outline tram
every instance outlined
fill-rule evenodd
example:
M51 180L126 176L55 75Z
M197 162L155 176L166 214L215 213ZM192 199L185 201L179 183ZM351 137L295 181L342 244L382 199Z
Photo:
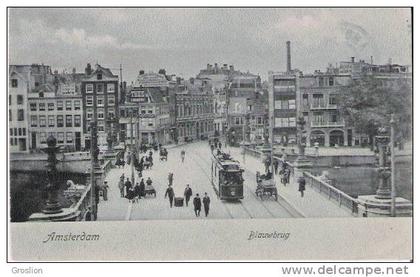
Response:
M224 200L234 200L243 199L243 186L244 180L242 175L244 170L240 167L240 163L237 161L232 159L229 154L220 152L217 154L213 154L212 160L211 171L211 180L219 199Z

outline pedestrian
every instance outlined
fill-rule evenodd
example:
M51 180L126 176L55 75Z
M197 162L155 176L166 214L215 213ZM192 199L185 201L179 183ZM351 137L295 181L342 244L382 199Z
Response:
M201 200L198 193L197 192L196 196L193 201L194 209L194 210L196 217L200 216L201 208Z
M132 186L132 184L129 179L130 178L127 178L125 184L124 183L125 189L125 196L127 196L128 192Z
M217 148L221 149L222 147L222 143L220 141L218 144L219 147Z
M175 194L174 196L174 191L172 187L170 186L172 185L168 185L168 187L165 193L165 197L164 197L165 199L168 195L169 200L170 208L172 208L174 198Z
M286 168L285 171L285 183L288 184L290 183L290 176L291 172L289 168Z
M105 201L109 200L108 199L107 194L109 186L108 185L107 181L104 181L102 187L101 187L103 199Z
M274 169L274 173L277 175L279 165L279 161L275 158L273 162Z
M300 191L301 195L301 197L304 197L304 193L306 184L306 181L304 177L302 175L300 178L299 176L298 183L299 187L298 191Z
M137 203L140 198L141 200L141 191L139 183L137 182L134 188L135 199Z
M268 173L270 165L271 165L271 161L270 157L267 157L264 162L265 168L265 173Z
M130 201L128 202L134 202L135 200L134 201L135 195L134 188L132 187L131 186L127 192L126 198Z
M143 197L145 197L145 185L144 180L145 179L141 178L140 185L140 195Z
M150 177L148 177L147 181L146 179L146 183L148 186L152 186L152 181Z
M186 152L184 151L186 150L182 150L181 152L181 156L182 164L184 161Z
M206 191L203 198L203 203L205 212L205 216L207 217L209 212L210 201L210 197L206 194L208 193Z
M120 179L119 184L118 182L118 186L120 191L120 195L123 199L124 195L124 179Z
M173 174L171 171L168 175L168 183L171 187L173 184Z
M214 150L214 145L212 143L210 147L211 149L212 154Z
M189 186L189 184L187 184L186 189L185 187L184 193L186 204L187 208L188 206L188 205L190 198L192 195L192 190Z

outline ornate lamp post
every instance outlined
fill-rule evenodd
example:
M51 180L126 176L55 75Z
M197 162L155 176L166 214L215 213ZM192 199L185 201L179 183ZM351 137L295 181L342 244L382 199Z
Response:
M379 185L376 194L375 198L380 199L391 199L391 191L388 180L391 175L391 170L389 166L388 167L387 154L386 150L390 141L390 137L386 135L386 128L379 128L377 137L375 135L375 139L379 152L379 166L377 170L379 175Z
M303 172L312 168L312 163L306 158L305 153L305 145L303 142L304 134L303 136L304 130L304 128L306 123L303 116L299 116L297 122L297 141L299 152L298 151L298 156L294 163L293 168L294 166L294 175L296 182L300 177L304 177Z
M298 119L297 123L298 127L297 137L298 151L298 159L302 160L305 156L305 146L303 143L303 133L306 123L303 116L299 116Z
M58 175L56 167L57 162L56 157L56 153L58 152L59 146L56 146L56 139L52 136L47 137L47 143L48 147L47 147L42 150L48 154L47 163L47 175L48 183L46 187L47 194L47 198L45 208L41 211L45 214L54 214L62 212L61 204L58 201L58 196L59 184L57 180L57 175Z

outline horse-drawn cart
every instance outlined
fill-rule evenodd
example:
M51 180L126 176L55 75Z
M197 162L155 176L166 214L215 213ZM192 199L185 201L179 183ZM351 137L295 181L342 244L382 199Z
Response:
M259 171L258 173L257 171L256 176L257 188L255 194L256 192L257 197L260 197L262 201L264 198L273 197L277 202L278 198L278 194L274 178L273 176L260 175Z

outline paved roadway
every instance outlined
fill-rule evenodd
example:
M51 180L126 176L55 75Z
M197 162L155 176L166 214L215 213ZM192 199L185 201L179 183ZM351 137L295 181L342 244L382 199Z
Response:
M207 141L183 145L169 149L168 161L159 161L157 152L154 153L154 168L144 171L143 178L151 177L154 186L157 191L157 198L149 197L142 199L137 203L130 204L128 200L119 196L118 183L119 177L124 173L126 177L130 177L130 167L112 169L108 174L107 178L110 188L108 201L101 201L99 207L98 220L142 220L165 219L195 219L191 198L189 207L176 207L170 208L168 199L164 199L164 195L168 182L167 176L169 172L174 172L174 190L176 196L182 196L186 184L190 184L194 195L198 192L201 198L206 191L211 198L209 218L217 219L228 218L274 218L301 217L302 215L280 197L278 201L271 199L261 201L255 194L255 173L245 168L244 177L244 197L241 201L233 202L222 201L218 199L210 181L211 160L209 147ZM186 152L185 162L181 164L180 153L183 148ZM205 218L203 209L199 219ZM225 150L229 152L229 148Z

